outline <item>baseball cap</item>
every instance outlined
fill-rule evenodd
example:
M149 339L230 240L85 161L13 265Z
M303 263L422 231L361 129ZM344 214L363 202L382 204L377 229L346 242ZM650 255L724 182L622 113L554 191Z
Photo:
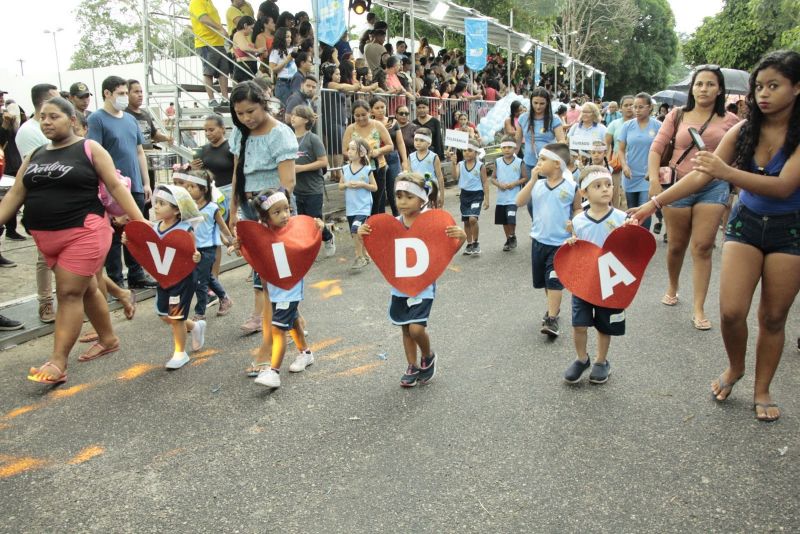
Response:
M81 98L92 95L92 93L90 93L87 85L81 82L78 82L71 85L69 92L70 96L76 96Z
M0 90L0 94L8 94L8 92L3 90Z

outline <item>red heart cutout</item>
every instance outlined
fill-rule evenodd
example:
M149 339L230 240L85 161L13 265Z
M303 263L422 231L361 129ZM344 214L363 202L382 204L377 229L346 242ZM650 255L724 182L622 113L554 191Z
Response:
M196 249L194 238L190 233L184 230L173 230L161 239L149 223L141 221L131 221L125 225L125 232L127 240L127 248L137 261L159 284L163 288L170 288L186 278L197 266L192 257Z
M446 228L456 224L448 212L437 209L427 211L418 216L410 228L406 228L399 220L388 214L379 214L371 216L366 222L373 231L364 238L364 245L370 256L389 284L400 292L414 297L439 278L461 245L461 240L446 236ZM424 258L420 264L420 256L415 247L423 247L418 250L427 252L428 265L422 272L416 272L424 266ZM397 265L396 260L399 253L404 265ZM413 250L413 254L408 253Z
M602 248L588 241L579 240L573 245L565 245L560 247L554 258L554 268L561 283L573 294L594 305L616 309L626 309L635 297L645 271L656 250L655 238L649 231L639 226L627 225L616 228L610 233Z
M283 228L275 230L255 221L241 221L237 223L236 230L241 246L242 254L263 280L283 289L289 290L302 280L311 267L318 254L321 244L321 232L313 218L305 215L290 217L288 224Z

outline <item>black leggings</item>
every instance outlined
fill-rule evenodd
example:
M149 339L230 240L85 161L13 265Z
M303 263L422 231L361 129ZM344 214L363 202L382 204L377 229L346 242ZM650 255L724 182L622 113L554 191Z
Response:
M372 193L373 202L371 214L384 213L386 208L386 174L387 166L376 169L374 172L376 182L378 187L376 191Z

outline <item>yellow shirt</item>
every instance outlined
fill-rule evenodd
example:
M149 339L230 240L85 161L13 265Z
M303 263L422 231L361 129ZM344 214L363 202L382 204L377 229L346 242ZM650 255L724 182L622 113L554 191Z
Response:
M211 0L190 0L189 6L189 10L193 32L195 36L195 48L199 48L207 46L224 46L224 37L220 35L214 30L202 23L200 19L203 15L207 15L213 21L221 25L221 20L218 11Z
M254 17L254 11L252 6L247 1L239 8L235 7L233 4L227 9L226 14L227 31L229 35L233 33L236 27L235 19L244 16Z

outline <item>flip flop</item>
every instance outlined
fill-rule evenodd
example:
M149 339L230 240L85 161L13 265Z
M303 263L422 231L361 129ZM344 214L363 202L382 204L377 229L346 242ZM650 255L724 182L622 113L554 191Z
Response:
M698 320L693 316L692 321L693 325L697 330L706 331L710 330L712 327L711 322L707 319Z
M90 331L85 334L77 340L81 343L92 343L98 341L99 337L97 333L93 331Z
M719 393L714 393L712 389L712 398L718 402L723 402L727 400L730 396L732 394L733 388L744 375L744 373L729 383L726 383L723 378L724 373L719 376L717 380L719 387ZM728 392L724 399L718 399L717 395L727 389Z
M131 295L129 298L131 311L129 312L127 307L123 304L124 314L127 320L132 320L135 316L137 300L137 295L134 290L130 290Z
M773 422L778 420L781 416L780 409L778 405L774 403L754 403L753 408L756 413L756 420L763 422ZM767 417L767 410L770 408L778 408L779 412L778 416L774 417ZM762 408L764 411L764 417L759 417L758 412L758 408Z
M35 367L30 368L27 378L29 380L39 383L54 385L65 383L67 380L67 376L65 372L56 365L49 361L46 362L46 363L37 368ZM58 375L54 379L52 376L48 376L44 369L49 366L58 371Z
M105 355L116 352L120 349L120 345L118 342L115 346L107 348L98 342L96 342L86 351L78 357L78 362L85 362L93 360ZM98 352L93 354L92 351L96 348L102 349Z
M661 303L668 306L674 306L678 304L679 300L678 294L674 295L676 296L671 296L667 294L666 294L661 298Z

